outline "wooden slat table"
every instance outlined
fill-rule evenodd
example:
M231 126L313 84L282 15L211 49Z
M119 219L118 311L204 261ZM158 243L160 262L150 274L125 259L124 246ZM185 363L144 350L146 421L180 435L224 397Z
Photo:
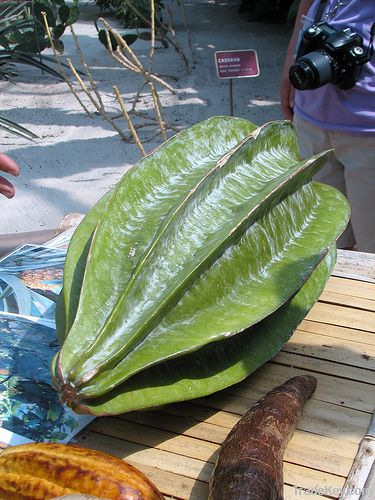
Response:
M135 412L116 417L97 418L76 440L79 445L109 452L127 460L148 475L167 498L202 500L207 498L208 482L220 444L233 426L251 405L273 387L298 374L311 373L318 378L318 388L306 406L297 430L287 448L284 461L285 499L293 499L307 495L297 489L309 490L308 498L321 497L338 498L350 470L360 442L366 434L375 406L375 275L371 275L375 259L375 255L365 255L364 271L356 256L353 263L353 253L342 252L336 267L338 276L331 277L320 299L283 349L277 356L244 381L222 392L190 402L171 405L156 411ZM348 272L349 278L345 277L345 262L350 259ZM366 276L357 278L356 267Z

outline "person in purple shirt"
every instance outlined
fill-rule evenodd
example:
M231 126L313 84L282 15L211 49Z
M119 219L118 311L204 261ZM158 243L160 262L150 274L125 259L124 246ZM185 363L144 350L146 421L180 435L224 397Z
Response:
M301 0L292 36L288 48L283 70L280 91L282 113L286 119L293 120L297 132L302 158L326 149L334 148L334 155L314 179L335 186L347 196L351 207L351 222L338 243L339 247L375 253L375 60L372 48L375 29L375 0ZM345 41L345 60L338 54L334 40L338 32ZM301 46L301 38L304 42L305 54L297 51ZM344 67L346 73L339 72L332 62L337 63L340 69ZM305 57L307 52L308 64L301 62L301 57ZM313 45L307 46L309 35ZM352 54L358 64L353 63Z

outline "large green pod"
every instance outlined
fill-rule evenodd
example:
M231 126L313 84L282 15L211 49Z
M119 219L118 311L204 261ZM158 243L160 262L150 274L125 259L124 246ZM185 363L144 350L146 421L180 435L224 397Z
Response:
M349 212L345 198L336 189L310 181L312 177L323 165L331 152L325 152L303 161L299 161L296 135L290 122L272 122L256 129L246 120L215 117L177 135L131 169L111 192L91 211L77 230L68 252L64 281L64 300L57 317L62 347L53 369L54 383L66 401L74 408L96 414L120 412L200 396L230 385L250 373L279 349L319 295L331 269L333 245L347 224ZM207 367L216 356L219 371L208 384ZM240 373L231 367L242 351L247 369ZM184 379L195 379L187 393L177 378L179 372ZM276 337L270 332L271 319L284 326ZM257 335L268 340L265 345L248 339ZM223 355L223 348L228 353L238 348L235 355ZM144 397L152 387L152 397ZM163 381L156 389L155 380Z

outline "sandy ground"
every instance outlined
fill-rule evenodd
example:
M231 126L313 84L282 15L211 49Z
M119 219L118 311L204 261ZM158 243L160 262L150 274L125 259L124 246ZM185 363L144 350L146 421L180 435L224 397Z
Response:
M124 142L113 128L98 115L87 116L65 84L24 65L19 68L19 75L12 83L0 82L1 98L1 115L19 123L36 133L40 137L33 142L7 135L0 131L3 152L8 154L20 164L23 173L15 180L16 196L11 200L0 198L0 235L4 234L52 228L69 212L85 212L109 189L113 186L126 170L140 159L140 153L135 144ZM234 114L260 124L280 118L278 87L283 59L290 32L285 25L251 23L237 13L239 3L234 1L220 1L186 0L186 11L192 31L193 56L189 54L188 39L181 17L175 7L174 24L178 39L190 61L190 74L186 73L177 52L172 48L157 48L154 70L165 78L176 90L176 95L160 88L166 120L175 127L184 128L213 115L230 114L228 81L217 79L213 53L218 50L243 49L257 49L261 73L258 78L233 79L233 94ZM82 17L75 27L86 60L90 67L108 111L114 116L119 109L111 88L116 84L126 100L140 87L141 79L120 67L106 52L104 47L98 40L93 21L99 14L95 4L82 5ZM65 45L65 54L78 64L79 59L70 33L65 33L62 39ZM131 46L143 62L147 60L149 42L137 41ZM160 136L143 143L147 152L155 148L161 141ZM139 104L140 111L150 109L150 100L144 97ZM151 130L142 129L141 136L145 142L152 134ZM126 121L117 118L116 123L127 132Z

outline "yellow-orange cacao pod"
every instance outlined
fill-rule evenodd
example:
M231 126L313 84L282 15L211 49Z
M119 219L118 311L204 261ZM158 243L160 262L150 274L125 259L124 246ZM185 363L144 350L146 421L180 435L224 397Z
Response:
M106 499L131 500L160 500L164 498L148 478L134 467L118 458L104 453L71 445L48 443L33 443L7 448L0 454L0 499L5 500L44 500L66 495L73 495L78 493L92 495Z

